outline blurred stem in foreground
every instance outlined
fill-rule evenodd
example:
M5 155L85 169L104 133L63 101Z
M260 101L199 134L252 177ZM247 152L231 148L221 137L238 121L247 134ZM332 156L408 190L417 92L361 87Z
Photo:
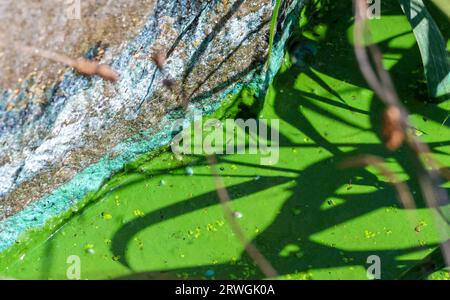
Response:
M217 163L217 159L215 155L210 155L212 156L208 156L208 161L211 167L211 171L213 175L214 179L215 186L221 203L223 208L226 219L230 225L232 230L239 240L244 246L246 251L249 256L255 263L266 277L270 278L274 278L278 276L278 273L271 264L249 239L245 235L240 226L236 221L233 215L233 211L229 205L230 199L228 192L224 186L223 182L218 173L216 167Z
M366 0L354 0L355 6L354 50L359 66L364 77L370 86L386 107L384 116L383 127L383 132L387 148L393 152L404 143L411 155L412 162L417 171L417 175L424 199L429 207L434 209L440 214L442 218L448 222L448 217L441 211L441 206L449 204L448 196L445 190L440 186L441 182L438 171L434 167L438 164L428 162L432 160L431 153L427 145L420 142L417 137L408 130L411 126L409 122L408 112L404 106L400 102L389 73L384 69L382 60L383 56L379 48L375 45L371 43L371 36L368 24L368 6ZM450 266L450 243L444 241L448 238L445 228L438 226L440 236L443 241L440 245L446 264ZM425 164L426 162L425 157L432 169L428 169Z

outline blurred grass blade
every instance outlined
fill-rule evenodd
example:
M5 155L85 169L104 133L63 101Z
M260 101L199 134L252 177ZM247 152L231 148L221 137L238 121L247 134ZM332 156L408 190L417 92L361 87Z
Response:
M270 25L269 42L269 48L268 52L267 67L270 63L270 62L272 54L273 45L278 23L278 15L280 10L281 4L281 0L275 0L275 5L273 13L272 12L272 17Z
M405 14L410 22L414 32L421 54L425 71L425 75L428 85L429 95L434 98L445 99L450 98L450 62L444 39L431 15L426 8L422 0L399 0L402 8Z

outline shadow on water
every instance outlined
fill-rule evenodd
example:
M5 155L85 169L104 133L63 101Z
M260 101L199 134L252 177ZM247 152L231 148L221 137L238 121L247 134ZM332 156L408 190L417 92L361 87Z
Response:
M280 132L280 148L285 149L293 148L302 149L315 148L325 152L327 156L299 170L276 166L262 166L249 163L231 162L237 165L263 170L285 171L295 176L260 176L260 179L227 186L233 201L293 181L286 190L287 198L272 223L255 237L252 241L281 275L307 272L313 269L326 269L364 265L368 256L376 254L383 260L384 278L394 278L416 262L405 259L400 261L396 258L425 248L420 246L403 248L357 250L339 248L335 245L322 243L311 237L316 234L371 213L383 207L389 207L395 204L395 191L391 185L365 169L339 169L339 162L359 154L371 154L396 161L410 177L404 182L414 191L420 190L414 170L403 148L393 154L387 151L381 142L334 142L318 130L317 122L327 119L360 132L374 131L380 140L380 118L382 107L377 98L370 99L370 108L366 110L350 104L344 93L318 76L317 72L351 84L358 89L369 89L360 73L353 54L353 48L342 35L352 24L350 3L335 1L331 10L320 13L319 18L329 29L319 43L318 58L322 64L304 68L293 67L277 76L273 85L275 91L290 89L288 94L278 94L274 101L274 112L278 117L308 138L313 143L301 144ZM168 220L215 205L219 202L216 191L211 191L184 200L151 212L124 224L115 233L112 240L111 253L119 258L119 262L132 271L132 267L127 259L127 248L134 237L143 230ZM403 82L404 78L416 82L421 80L423 76L413 71L421 66L417 46L406 49L389 48L391 38L379 43L383 53L394 53L402 55L391 70L402 100L413 99L415 105L407 105L413 114L420 115L430 121L440 122L444 120L448 112L437 106L420 102L421 95ZM123 279L157 278L174 278L179 274L188 274L188 278L202 278L207 270L214 269L216 278L230 278L230 274L234 274L239 278L260 278L264 277L244 251L236 262L175 269L151 270L147 272L131 274ZM328 96L318 95L313 92L295 89L296 80L302 73L319 87L327 92ZM140 172L141 177L130 180L115 189L123 189L146 179L170 173L184 166L154 170L147 174ZM341 194L339 190L343 187L347 187L350 183L360 186L371 187L370 192ZM301 244L301 250L294 255L280 256L280 250L291 244ZM321 209L324 201L332 196L343 200L341 204L325 210ZM366 128L352 119L353 113L371 119ZM319 120L311 120L299 110L300 106L321 116ZM428 144L433 152L438 153L439 147L450 145L450 140ZM394 8L394 2L385 14L401 14L400 7ZM417 195L416 200L419 208L425 207L422 198ZM207 165L206 159L199 157L195 165ZM348 110L348 118L335 112L339 110ZM229 162L227 156L220 156L219 162ZM47 250L49 256L54 250L49 243ZM44 267L44 273L48 273L51 266ZM212 176L209 174L194 174L193 176ZM204 51L202 45L198 51L198 56ZM228 177L238 177L230 174L221 174ZM339 59L335 59L334 53L339 53ZM224 83L219 89L226 87L229 83ZM292 213L297 210L302 212L298 215ZM248 115L259 115L256 111Z
M371 100L370 111L350 106L337 90L330 86L311 69L292 68L276 77L273 88L277 91L287 87L294 87L296 79L302 72L330 94L329 98L291 88L289 96L277 95L274 109L277 115L313 141L313 145L302 145L294 142L287 136L280 134L280 147L316 147L328 152L331 156L312 164L301 170L287 170L292 173L296 173L295 183L288 191L289 198L285 202L275 220L252 241L275 267L281 275L303 272L313 269L321 269L353 265L342 260L349 257L357 265L363 265L368 256L375 254L380 256L385 270L393 270L386 277L398 276L406 266L410 266L415 262L406 260L399 261L395 258L424 248L419 246L399 249L344 250L315 241L310 236L339 224L352 220L381 208L394 205L395 192L391 185L378 179L375 175L364 169L352 169L344 170L337 168L340 161L356 155L368 153L395 160L407 173L412 175L406 182L413 191L420 191L415 173L403 149L395 153L387 152L382 143L340 143L330 142L315 126L314 121L308 120L298 112L301 105L323 117L362 131L375 131L380 139L380 114L382 107L376 97ZM127 247L132 238L141 231L160 222L217 204L218 200L216 192L212 191L154 211L123 225L114 235L111 248L113 254L121 257L120 263L130 268L126 258ZM353 49L346 39L339 38L350 26L351 8L348 12L344 4L338 3L337 9L346 12L337 23L331 16L322 16L322 20L330 20L329 31L325 39L333 42L333 48L347 58L338 60L328 55L331 50L318 54L323 64L315 69L319 72L347 82L361 88L368 89L353 57ZM167 270L158 270L130 275L125 278L154 278L161 274L189 274L190 278L202 277L206 270L214 268L216 278L228 278L231 273L248 278L259 278L263 277L246 254L243 252L237 263L227 263L215 265ZM420 81L421 75L412 71L420 65L417 46L407 49L389 49L390 39L380 42L383 53L400 53L401 57L391 71L398 86L402 99L418 98L414 90L406 88L402 78L409 75L409 80ZM261 176L260 180L232 185L227 187L231 195L240 194L234 200L292 181L292 177L268 176ZM410 107L414 114L422 115L426 119L438 122L443 120L447 112L437 106L424 103L416 103ZM352 117L344 118L334 113L334 108L347 109L349 113L370 115L370 128L365 128L352 121ZM375 187L375 191L363 194L337 194L338 189L349 184L357 178L353 183L363 186ZM301 255L280 256L280 250L287 246L301 242ZM324 200L337 195L344 200L341 205L325 210L320 209ZM430 143L430 148L435 151L437 147L448 145L450 140L437 143ZM417 195L418 207L425 207L422 198ZM281 168L249 165L254 168L266 168L276 170ZM293 216L292 212L297 209L302 210L301 216ZM228 157L220 157L219 161L226 162ZM349 151L341 150L346 146L353 149ZM400 13L399 8L388 10ZM159 170L163 175L167 170ZM204 160L198 164L207 164ZM410 62L417 61L417 65ZM359 202L364 199L363 205Z

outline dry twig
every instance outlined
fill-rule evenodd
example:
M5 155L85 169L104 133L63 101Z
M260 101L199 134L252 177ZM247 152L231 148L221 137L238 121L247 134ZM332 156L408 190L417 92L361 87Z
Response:
M74 59L62 54L47 50L41 49L16 42L12 42L7 45L7 40L1 37L0 46L7 47L12 47L18 51L23 52L51 60L74 68L78 72L84 75L91 76L95 75L99 76L104 79L114 82L118 80L118 75L110 66L93 61L82 58L78 59Z

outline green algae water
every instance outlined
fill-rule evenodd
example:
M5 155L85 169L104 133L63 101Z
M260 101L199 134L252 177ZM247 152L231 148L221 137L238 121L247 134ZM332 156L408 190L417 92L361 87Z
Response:
M280 161L274 166L262 166L258 155L246 154L219 156L218 169L232 200L231 207L240 216L237 220L246 234L267 258L284 279L367 279L367 258L374 254L381 258L381 275L383 279L395 279L436 248L440 242L450 237L448 226L425 207L407 152L402 148L392 154L385 149L379 135L382 106L364 82L354 58L351 42L351 22L344 22L351 13L344 4L334 4L334 10L326 11L304 29L298 30L294 37L314 56L300 65L292 64L289 55L270 88L261 109L250 91L245 90L223 115L227 117L255 117L280 120ZM85 200L62 225L27 237L34 240L27 248L6 253L0 262L0 276L9 278L66 279L71 256L80 257L81 279L139 278L228 279L251 279L264 277L248 256L225 220L214 185L210 167L203 156L178 156L166 149L143 156L116 175L97 192ZM429 104L420 92L422 79L420 57L410 25L396 4L384 7L382 19L372 21L374 38L382 47L385 65L393 75L400 97L412 114L411 119L417 135L430 146L436 159L445 165L450 164L449 125L444 122L449 110L449 103ZM342 169L339 164L350 157L366 153L384 157L397 176L408 184L418 204L417 212L401 209L393 186L376 169ZM294 48L291 53L304 53L304 48ZM437 227L445 228L446 237L439 233Z

